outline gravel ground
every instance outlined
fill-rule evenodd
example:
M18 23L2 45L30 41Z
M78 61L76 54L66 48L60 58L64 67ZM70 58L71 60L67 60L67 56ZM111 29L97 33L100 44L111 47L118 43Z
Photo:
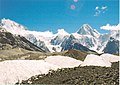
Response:
M112 67L106 67L90 66L80 67L70 68L60 69L56 71L50 71L49 74L43 75L38 75L34 76L27 80L23 80L21 84L23 85L26 84L49 84L53 85L58 84L62 84L67 85L65 84L78 85L119 85L119 62L117 62L112 64Z

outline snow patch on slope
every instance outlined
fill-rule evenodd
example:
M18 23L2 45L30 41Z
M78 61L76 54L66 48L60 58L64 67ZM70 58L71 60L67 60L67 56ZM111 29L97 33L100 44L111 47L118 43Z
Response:
M58 67L59 69L59 67L46 62L42 60L10 60L6 61L0 62L0 84L6 84L4 85L9 84L7 85L12 84L13 84L19 81L28 79L29 78L34 75L43 74L47 74L51 68L53 70L57 70Z
M75 58L71 58L66 56L50 56L46 58L45 61L54 65L56 65L62 68L71 68L79 66L82 62L82 61L74 59Z
M111 54L105 53L106 54L102 54L101 57L110 62L116 62L120 61L119 58L119 56L116 56Z
M89 54L91 55L87 55L84 61L81 66L100 66L111 67L111 63L105 60L105 62L101 56L93 55L95 54Z
M92 54L87 55L84 61L81 65L82 66L98 66L107 67L111 67L112 62L116 62L120 61L119 58L120 57L115 55L109 54L105 53L107 54L103 54L100 56Z
M46 74L50 71L48 70L57 70L59 68L70 68L79 66L79 65L83 62L69 57L59 56L51 56L49 57L44 60L9 60L1 62L0 63L0 84L3 84L1 85L6 84L4 85L14 84L19 81L20 82L22 81L20 80L25 80L33 76L41 74Z

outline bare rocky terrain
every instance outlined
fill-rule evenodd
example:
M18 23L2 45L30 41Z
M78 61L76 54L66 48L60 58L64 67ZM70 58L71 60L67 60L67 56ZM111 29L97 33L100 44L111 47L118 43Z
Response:
M67 85L65 84L74 85L119 85L119 62L117 62L112 64L112 67L106 67L90 66L80 67L70 68L60 69L56 71L52 71L45 75L38 75L34 76L27 80L23 80L21 84L21 85L32 84L52 84L50 85L62 84Z

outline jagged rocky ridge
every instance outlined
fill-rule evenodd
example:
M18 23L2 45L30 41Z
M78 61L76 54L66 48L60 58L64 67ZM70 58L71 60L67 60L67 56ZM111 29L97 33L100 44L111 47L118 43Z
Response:
M79 43L80 42L76 39L75 38L73 35L69 35L71 36L61 44L62 50L63 51L71 49L74 49L88 52L89 51L94 52L91 50Z
M119 40L117 40L111 37L106 45L106 46L103 51L104 51L104 53L117 54L119 54Z
M44 52L46 51L38 47L26 39L25 37L21 36L15 36L12 34L8 32L0 32L0 49L5 50L5 48L8 49L18 48L17 47L32 51L37 51ZM11 45L8 47L6 46ZM10 47L12 48L9 48Z

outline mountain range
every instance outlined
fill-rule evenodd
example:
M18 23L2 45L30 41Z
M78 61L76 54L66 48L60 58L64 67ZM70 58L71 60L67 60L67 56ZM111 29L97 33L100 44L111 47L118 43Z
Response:
M91 26L87 24L83 24L79 29L79 30L74 33L69 33L64 30L65 29L60 29L59 28L58 33L54 34L51 32L47 31L43 32L33 31L28 30L26 27L16 22L9 19L3 19L1 20L0 21L0 32L9 32L15 36L22 37L22 39L26 39L28 43L28 41L32 44L38 48L42 51L47 52L59 52L71 49L74 49L89 52L94 52L94 51L102 53L102 52L114 54L118 54L119 52L119 40L120 42L119 36L120 32L118 31L112 31L108 33L104 34L99 33L96 29L92 28ZM112 48L114 50L111 50L111 46ZM11 34L10 36L12 36Z

